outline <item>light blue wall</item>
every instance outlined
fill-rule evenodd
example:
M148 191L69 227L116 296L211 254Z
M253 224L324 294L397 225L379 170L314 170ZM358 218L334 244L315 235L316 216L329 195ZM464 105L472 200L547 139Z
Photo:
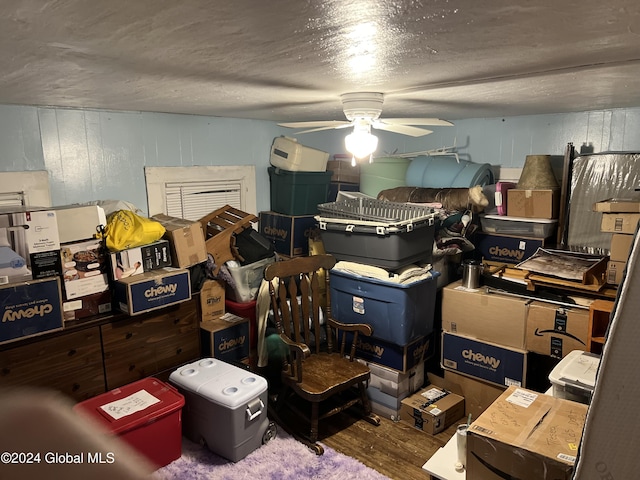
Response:
M129 201L145 212L147 207L144 174L144 166L237 165L256 165L258 210L269 209L269 150L274 137L284 134L293 135L292 131L279 127L273 122L199 116L136 112L124 112L0 105L0 171L48 170L50 177L53 206L109 199ZM434 127L432 135L417 139L383 132L376 132L380 138L378 154L413 152L448 146L456 142L462 158L475 162L521 168L528 154L562 155L569 141L578 148L585 142L593 144L595 151L640 151L640 108L565 114L459 120L451 127ZM343 153L343 130L302 135L297 138L303 144L333 153Z

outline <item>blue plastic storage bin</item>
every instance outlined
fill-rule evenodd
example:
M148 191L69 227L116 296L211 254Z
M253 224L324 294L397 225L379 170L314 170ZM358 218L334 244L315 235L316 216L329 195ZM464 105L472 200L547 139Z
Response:
M432 272L433 277L408 284L399 284L382 281L333 269L330 274L331 314L337 321L349 324L366 323L372 326L373 330L372 336L400 346L406 345L433 332L437 279L439 272Z

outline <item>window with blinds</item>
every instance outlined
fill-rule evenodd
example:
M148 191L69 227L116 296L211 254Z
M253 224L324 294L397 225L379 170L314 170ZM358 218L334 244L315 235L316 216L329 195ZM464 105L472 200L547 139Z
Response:
M248 213L257 214L255 166L203 166L181 167L145 167L145 175L147 194L148 212L149 216L161 213L194 221L199 219L223 206L228 205Z
M165 188L167 215L171 216L196 221L218 208L228 205L241 210L241 184L237 182L210 182L186 182L166 183Z

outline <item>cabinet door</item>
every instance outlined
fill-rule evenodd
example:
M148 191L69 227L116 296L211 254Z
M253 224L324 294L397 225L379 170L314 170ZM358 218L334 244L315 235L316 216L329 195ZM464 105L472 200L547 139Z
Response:
M129 317L123 320L101 326L102 332L107 390L115 388L152 375L157 376L190 361L197 359L200 355L199 323L200 319L197 302L192 300L170 307L137 317Z
M92 397L105 391L105 383L99 327L95 326L81 330L50 337L0 352L0 386L32 386L56 389L78 401Z

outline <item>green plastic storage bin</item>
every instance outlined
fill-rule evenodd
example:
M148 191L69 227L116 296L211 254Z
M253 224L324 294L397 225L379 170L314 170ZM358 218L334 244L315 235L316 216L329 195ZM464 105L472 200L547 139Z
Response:
M309 215L318 213L317 205L327 202L328 192L332 171L320 172L309 172L289 171L274 167L268 167L270 179L270 191L271 211L287 215Z
M380 191L406 185L406 175L411 159L391 157L383 157L381 158L374 158L373 163L363 163L360 167L360 191L365 194L370 196L376 198Z

